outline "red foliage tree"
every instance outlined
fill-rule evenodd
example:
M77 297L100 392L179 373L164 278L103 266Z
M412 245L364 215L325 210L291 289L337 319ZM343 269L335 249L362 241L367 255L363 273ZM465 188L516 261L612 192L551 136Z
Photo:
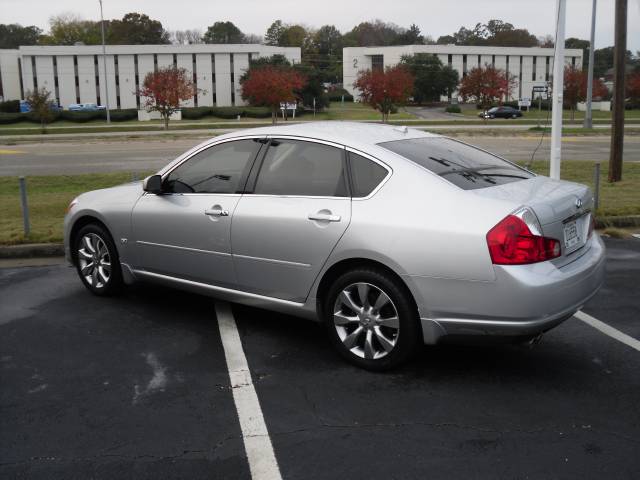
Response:
M588 76L586 72L573 66L566 66L564 73L564 87L563 96L565 105L568 105L571 111L571 119L575 120L575 112L578 102L585 101L587 94L587 86ZM602 97L607 94L607 89L603 82L598 78L594 78L593 83L592 98Z
M477 67L470 70L460 83L459 94L466 101L473 101L485 108L497 103L510 96L516 85L516 77L510 76L505 72L490 65L486 65L483 67Z
M168 129L170 116L175 112L179 110L181 102L193 98L196 94L203 90L196 89L192 81L184 68L171 67L160 68L154 72L150 72L145 76L142 88L138 90L138 95L144 99L143 104L146 109L150 111L158 111L161 115L165 124L165 129Z
M251 68L240 80L242 89L242 98L254 106L266 106L270 108L272 113L272 122L276 123L277 113L281 102L288 102L297 101L298 96L297 92L301 90L307 84L307 78L290 67L284 65L280 66L268 65Z
M626 82L627 95L633 103L640 103L640 71L633 73L628 76Z
M414 87L414 77L404 65L397 65L393 67L388 67L383 71L375 71L367 70L359 72L358 77L353 86L360 91L360 99L382 113L382 122L387 122L389 114L395 104L404 104L412 94Z

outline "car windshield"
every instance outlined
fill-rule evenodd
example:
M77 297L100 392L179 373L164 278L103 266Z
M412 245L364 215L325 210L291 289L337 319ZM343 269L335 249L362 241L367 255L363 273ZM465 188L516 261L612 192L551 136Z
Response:
M492 107L492 108L487 111L493 113L497 111L498 111L498 107Z
M455 140L446 138L416 138L379 143L379 145L410 160L444 178L464 190L476 189L509 183L534 177L532 173L501 158L479 149Z

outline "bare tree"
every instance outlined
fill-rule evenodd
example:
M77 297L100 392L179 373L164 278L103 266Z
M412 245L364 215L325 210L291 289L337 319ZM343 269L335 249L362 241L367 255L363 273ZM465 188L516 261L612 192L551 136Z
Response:
M199 44L203 43L202 37L203 35L201 30L197 29L189 29L185 30L176 30L171 32L171 43L180 45L184 45Z

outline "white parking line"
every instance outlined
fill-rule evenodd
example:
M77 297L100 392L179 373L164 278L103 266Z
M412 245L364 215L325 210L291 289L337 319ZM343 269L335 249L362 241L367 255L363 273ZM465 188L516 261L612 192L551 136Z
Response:
M579 311L574 314L575 317L600 331L605 334L621 342L638 351L640 351L640 341L620 331L597 319L581 311Z
M252 380L234 317L228 303L216 301L216 311L221 338L225 354L235 404L243 436L244 445L250 469L252 480L281 480L280 472L256 392Z

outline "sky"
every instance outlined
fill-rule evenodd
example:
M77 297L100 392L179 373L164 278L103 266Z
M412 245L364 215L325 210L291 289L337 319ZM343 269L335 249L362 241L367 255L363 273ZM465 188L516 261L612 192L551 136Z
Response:
M302 0L186 0L179 2L172 0L103 0L105 18L120 18L126 13L135 10L161 21L166 30L203 29L217 21L230 19L244 32L262 35L274 19L280 19L287 23L299 23L312 27L328 24L335 24L343 33L362 21L377 19L407 27L415 22L423 33L434 38L457 31L460 26L472 27L478 22L484 23L494 18L509 22L518 28L525 28L537 36L553 34L554 22L555 0L397 0L393 1L333 0L306 1ZM47 31L49 17L63 13L75 13L86 19L99 19L99 0L0 0L0 23L19 23L23 25L35 25ZM567 0L566 37L589 38L592 0ZM614 29L614 0L598 0L596 27L596 49L612 45ZM640 0L629 0L627 48L635 52L640 49Z

